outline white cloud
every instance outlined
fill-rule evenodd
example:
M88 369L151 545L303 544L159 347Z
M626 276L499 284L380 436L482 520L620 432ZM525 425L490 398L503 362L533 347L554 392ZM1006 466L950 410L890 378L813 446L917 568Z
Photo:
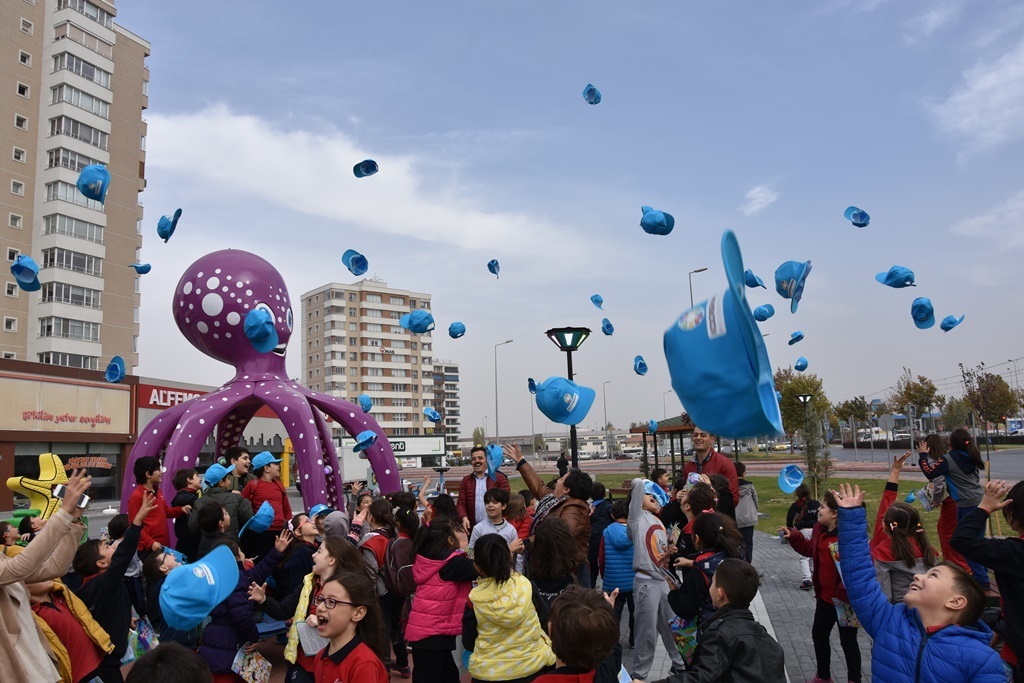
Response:
M958 16L960 8L959 4L954 2L946 2L938 5L910 19L905 25L906 30L903 36L904 41L910 44L914 44L930 36L948 24Z
M765 184L754 187L745 194L746 202L737 209L746 216L750 216L761 211L777 201L780 195L771 185Z
M1012 142L1024 136L1024 126L1020 125L1024 117L1024 39L1013 48L994 61L979 64L964 72L960 83L945 102L930 107L939 126L949 132L967 139L972 149L983 150L1003 143Z
M963 220L953 225L951 229L953 233L970 237L990 239L1001 247L1008 248L1014 248L1024 246L1024 232L1020 229L1024 221L1024 191L1020 191L1001 204L984 214Z

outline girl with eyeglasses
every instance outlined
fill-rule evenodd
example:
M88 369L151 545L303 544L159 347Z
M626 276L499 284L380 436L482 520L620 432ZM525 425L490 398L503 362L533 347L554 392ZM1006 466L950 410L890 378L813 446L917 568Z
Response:
M345 572L333 576L324 583L318 596L314 598L317 633L331 643L316 656L314 679L317 683L333 683L337 681L358 681L362 683L388 683L390 678L381 659L385 648L381 615L374 584L364 572Z

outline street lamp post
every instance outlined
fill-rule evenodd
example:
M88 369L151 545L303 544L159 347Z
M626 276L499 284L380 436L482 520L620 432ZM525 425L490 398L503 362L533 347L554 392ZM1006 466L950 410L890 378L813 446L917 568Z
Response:
M514 340L510 339L494 345L494 367L495 389L495 422L496 434L495 443L500 445L498 397L498 383L497 360L497 347L510 343Z
M611 457L611 451L608 426L606 395L606 385L612 381L608 380L603 382L602 387L602 399L604 411L604 428L605 434L606 456Z
M667 419L667 410L665 397L674 391L671 389L663 393L663 419Z
M485 443L482 445L486 445L487 439L487 425L489 418L490 417L485 415L483 419L484 441Z
M692 275L698 273L704 272L709 269L706 267L702 267L697 269L693 270L688 273L689 290L690 300L690 307L693 308L692 278Z
M1024 357L1013 359L1008 359L1013 363L1014 367L1014 385L1019 396L1020 393L1020 384L1018 372L1018 366L1017 364L1019 360L1024 359ZM1021 415L1020 410L1018 410L1018 417Z
M809 404L813 397L813 394L801 394L796 398L803 404L805 413L804 438L804 446L806 451L808 444L807 428L809 421Z
M568 381L573 381L572 352L578 349L589 336L591 332L589 328L571 327L551 328L544 333L561 351L566 352L567 360ZM570 445L572 460L572 467L577 468L579 463L578 454L578 446L576 425L572 424L570 428Z

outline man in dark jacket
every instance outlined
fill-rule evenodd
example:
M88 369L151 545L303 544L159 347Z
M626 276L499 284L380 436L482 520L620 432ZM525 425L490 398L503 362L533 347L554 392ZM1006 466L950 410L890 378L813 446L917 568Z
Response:
M562 451L557 459L556 464L558 470L558 474L559 478L563 477L567 474L569 466L569 462L564 451Z
M484 508L483 496L486 491L493 488L500 488L511 493L507 476L497 470L493 479L487 474L487 462L486 451L483 446L474 446L471 452L471 463L473 470L463 478L460 484L456 506L457 512L467 534L471 533L473 527L479 522L487 518Z
M599 482L594 482L592 489L591 498L592 496L590 523L590 536L588 552L588 559L590 570L590 587L595 589L599 570L599 554L604 531L612 522L612 501L605 500L606 490L605 486Z

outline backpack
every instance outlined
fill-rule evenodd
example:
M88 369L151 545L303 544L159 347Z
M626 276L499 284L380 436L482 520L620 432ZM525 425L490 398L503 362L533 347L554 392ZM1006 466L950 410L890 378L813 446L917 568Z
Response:
M415 591L416 585L412 570L415 557L413 550L413 541L408 538L397 536L389 540L386 546L382 571L383 582L389 593L404 596L412 595Z

